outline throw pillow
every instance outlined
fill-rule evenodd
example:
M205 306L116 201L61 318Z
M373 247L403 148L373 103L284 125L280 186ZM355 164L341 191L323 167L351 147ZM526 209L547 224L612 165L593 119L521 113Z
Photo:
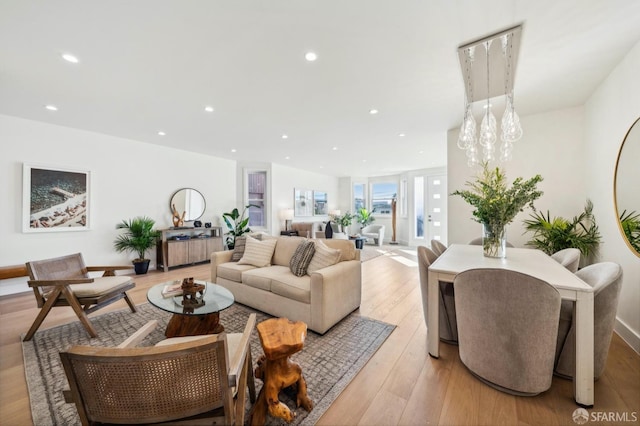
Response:
M236 237L232 256L231 261L236 262L242 258L245 251L246 243L246 236ZM251 234L251 236L259 240L261 240L262 234Z
M313 241L302 241L298 246L295 251L291 259L289 264L291 272L296 276L301 277L307 274L307 270L310 263L315 253L315 245Z
M260 241L250 236L246 236L246 244L245 251L242 257L238 262L238 264L246 264L258 267L263 267L270 266L272 258L277 241L277 239L271 239L263 241Z
M341 255L341 251L338 249L334 249L330 248L324 244L321 240L317 240L315 244L315 253L306 271L310 274L318 270L335 264L339 262Z

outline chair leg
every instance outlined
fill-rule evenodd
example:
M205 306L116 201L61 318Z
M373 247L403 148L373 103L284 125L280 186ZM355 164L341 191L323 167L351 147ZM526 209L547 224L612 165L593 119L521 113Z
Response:
M247 355L248 361L248 365L247 384L249 391L249 397L251 404L255 403L256 399L255 376L254 377L253 364L252 357L250 347Z
M75 296L71 291L67 285L62 288L62 292L70 305L91 337L94 338L98 336L96 331L89 320L85 312Z
M36 318L22 341L27 341L31 340L33 336L48 314L51 309L54 305L56 301L60 294L61 290L58 286L51 292L50 296L42 307Z
M128 295L125 291L124 293L124 298L129 307L133 313L137 312L135 305L132 302L128 296Z

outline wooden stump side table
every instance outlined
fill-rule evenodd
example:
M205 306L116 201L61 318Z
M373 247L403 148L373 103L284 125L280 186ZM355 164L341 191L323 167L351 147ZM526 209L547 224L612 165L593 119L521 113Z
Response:
M263 386L249 415L249 424L254 425L261 425L265 423L267 411L272 416L281 418L288 422L292 421L295 415L286 405L279 401L279 392L283 389L293 385L297 385L297 406L301 406L309 412L313 409L313 402L308 398L306 383L302 374L302 369L299 364L290 360L291 355L302 350L307 331L307 325L303 322L293 322L285 318L272 318L258 324L257 327L264 354L258 361L258 365L255 370L255 376L263 381Z

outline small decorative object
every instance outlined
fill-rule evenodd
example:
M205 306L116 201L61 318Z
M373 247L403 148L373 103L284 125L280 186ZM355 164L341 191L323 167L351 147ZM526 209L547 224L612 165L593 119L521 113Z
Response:
M212 225L211 222L207 222L204 224L205 228L211 228Z
M197 220L195 221L194 222L194 227L198 228L202 226L202 222L198 220Z
M392 197L391 205L392 215L392 239L389 244L394 244L392 245L398 244L396 238L396 232L397 212L396 214L397 208L397 195L395 192Z
M174 204L173 203L172 207L173 217L173 221L174 227L180 227L184 226L184 219L187 211L183 211L182 215L179 214Z
M470 190L457 190L450 195L460 195L467 203L476 208L473 212L474 220L483 225L483 247L484 255L488 257L506 257L506 235L505 228L525 206L534 208L533 202L544 193L536 188L537 184L544 179L538 174L525 182L520 176L515 180L509 189L505 173L498 167L489 170L488 164L484 162L482 175L473 182L466 182L466 186L470 187Z

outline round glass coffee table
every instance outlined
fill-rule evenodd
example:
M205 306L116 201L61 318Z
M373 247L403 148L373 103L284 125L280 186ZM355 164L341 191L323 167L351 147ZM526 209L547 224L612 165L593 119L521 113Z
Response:
M224 287L208 282L196 280L195 282L206 287L195 295L185 295L181 294L170 296L163 294L164 288L174 284L178 284L182 281L172 281L159 284L152 287L148 290L147 299L155 307L173 314L167 326L165 333L165 337L173 337L221 333L225 329L219 321L219 312L230 307L234 302L233 294Z

